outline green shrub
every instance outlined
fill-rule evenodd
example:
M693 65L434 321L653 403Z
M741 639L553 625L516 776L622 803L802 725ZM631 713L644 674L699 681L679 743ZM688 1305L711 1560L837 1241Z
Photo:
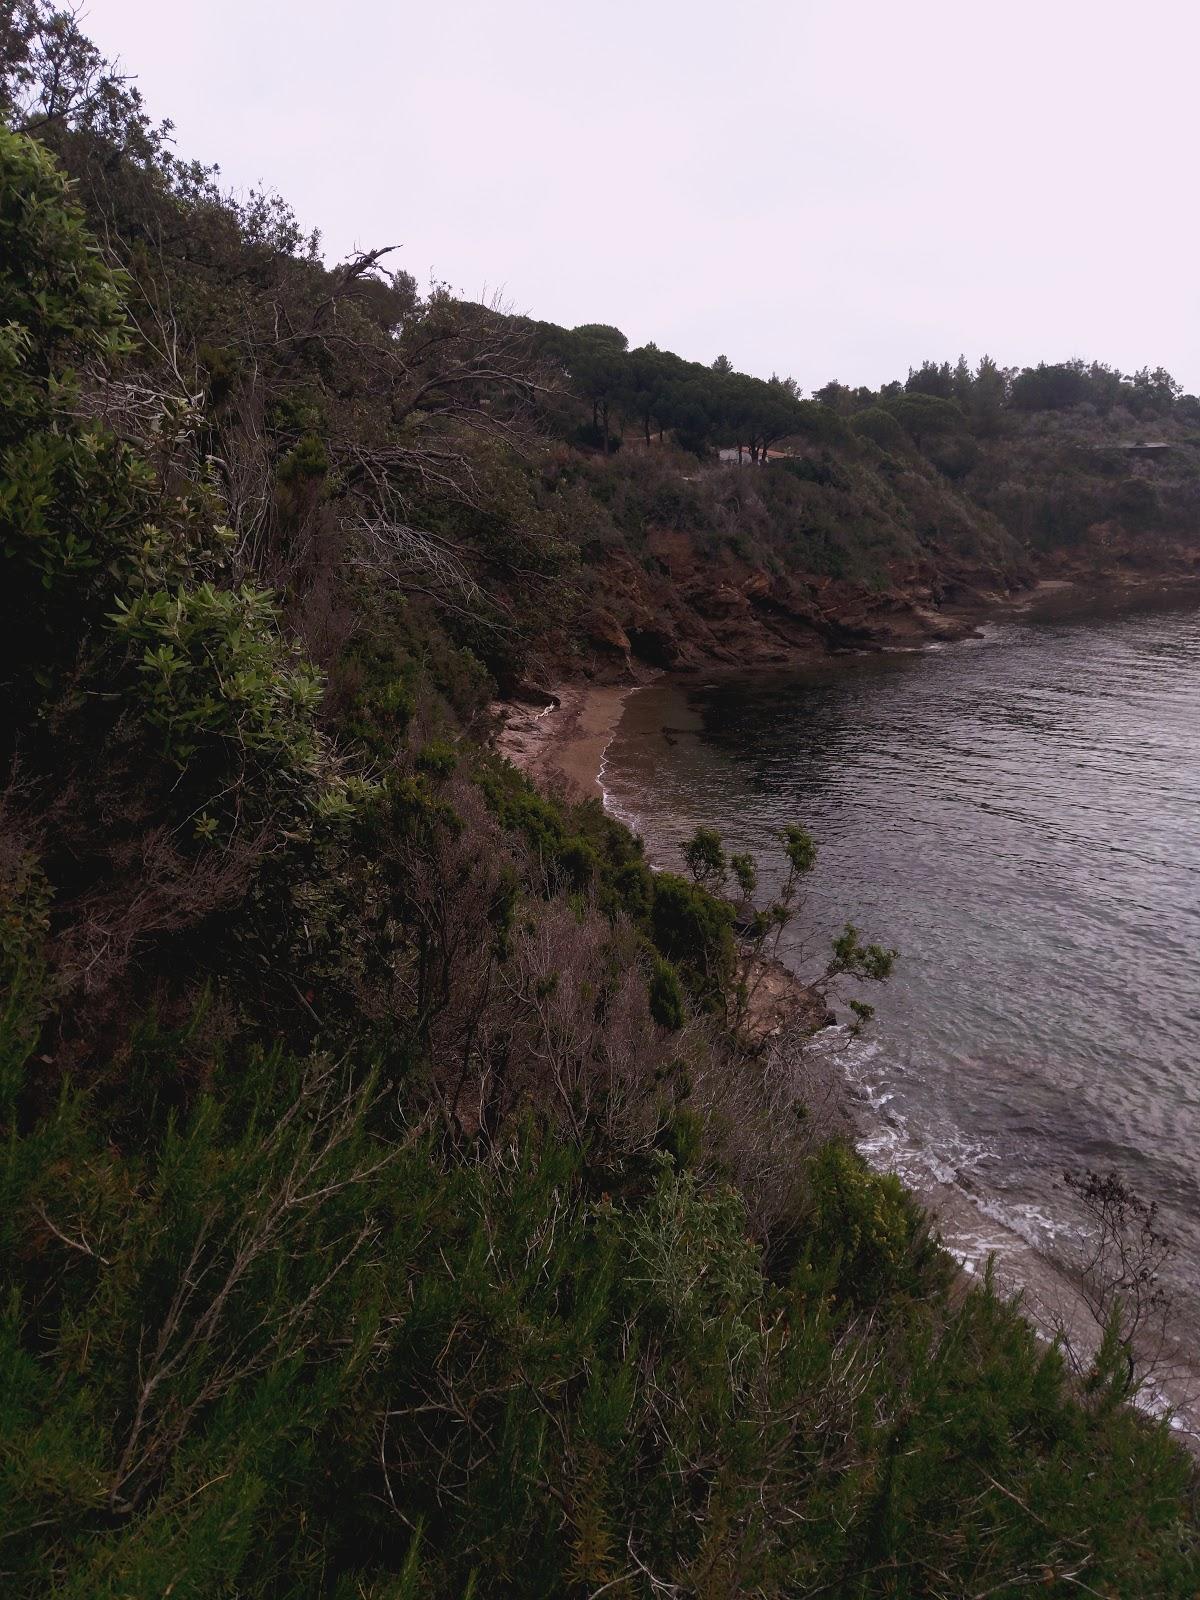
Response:
M458 754L452 745L442 740L431 740L421 747L414 758L417 769L435 779L446 779L456 770L458 763Z
M140 526L154 507L155 478L150 467L103 429L79 420L80 385L74 363L115 361L131 349L119 278L104 265L64 179L40 145L0 127L0 634L0 684L14 714L42 705L79 652L82 633L97 620L113 581L111 568L138 548Z
M654 875L644 861L637 859L619 866L612 874L611 885L617 908L624 912L638 926L647 925L653 901L654 891Z
M651 930L656 946L673 964L691 993L707 1010L720 1010L725 1003L734 970L734 950L731 909L702 888L668 872L654 874Z
M917 1210L896 1176L874 1172L850 1149L833 1142L820 1152L811 1167L812 1211L810 1242L811 1258L825 1265L836 1264L836 1284L839 1294L864 1303L876 1302L900 1282L907 1271L912 1277L912 1255L920 1237L921 1221Z
M310 479L323 478L330 471L330 461L324 444L319 436L308 432L295 445L281 457L277 470L277 481L282 485L291 486Z
M556 861L571 887L576 890L582 890L592 883L597 875L599 865L595 850L587 840L576 835L564 840L557 850Z
M136 673L128 693L142 719L157 736L159 755L183 775L182 797L201 837L222 833L233 817L253 823L281 809L297 813L317 781L321 748L314 717L321 697L321 679L309 664L292 656L280 635L276 607L268 594L250 588L223 590L206 583L194 589L157 590L118 601L112 622Z
M707 1143L707 1131L702 1117L688 1106L680 1105L675 1108L668 1121L660 1140L660 1148L669 1155L679 1169L688 1170L697 1166L703 1157Z
M671 1030L676 1030L682 1026L685 1017L684 992L677 972L669 961L654 953L649 984L649 1000L651 1016L659 1025Z

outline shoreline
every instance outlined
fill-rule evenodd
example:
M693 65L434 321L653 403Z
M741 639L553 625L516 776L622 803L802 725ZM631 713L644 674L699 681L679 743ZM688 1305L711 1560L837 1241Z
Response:
M946 625L911 642L896 639L865 642L853 647L832 648L817 639L779 659L737 665L716 659L669 670L627 659L622 678L598 680L580 676L555 676L549 688L526 686L490 706L497 725L494 748L535 781L576 800L606 797L602 781L605 757L630 695L667 675L686 681L699 675L751 677L811 666L849 654L906 652L980 639L982 625L1044 609L1051 614L1093 604L1136 605L1148 601L1200 596L1200 574L1121 574L1094 576L1045 577L1029 588L980 602L950 604L933 614Z
M576 800L594 798L604 802L602 779L605 754L620 722L629 696L662 674L649 671L639 680L623 684L603 684L571 679L554 685L550 690L535 692L548 703L539 705L533 697L493 703L492 711L501 721L494 743L496 750L537 783Z
M1095 1339L1079 1288L1066 1265L1043 1252L987 1206L987 1198L945 1176L902 1171L908 1162L896 1162L887 1118L861 1094L836 1047L835 1030L816 1021L811 989L781 963L771 960L766 978L765 1013L749 1031L759 1041L797 1046L804 1078L837 1107L840 1125L872 1166L897 1173L926 1209L965 1283L980 1283L989 1256L995 1261L996 1281L1002 1293L1019 1295L1027 1319L1040 1337L1049 1339L1065 1328L1083 1353ZM669 674L649 668L621 684L572 680L495 707L503 722L495 747L530 777L570 798L608 800L603 785L604 759L632 693ZM1173 580L1160 574L1142 581L1111 582L1049 577L1025 593L971 613L975 624L1026 614L1045 605L1051 615L1096 603L1136 604L1145 599L1185 597L1200 591L1200 579ZM1133 1403L1148 1414L1173 1411L1172 1432L1195 1455L1200 1455L1200 1372L1176 1334L1162 1372ZM739 669L714 663L670 674L685 682L703 672L754 677L755 666ZM855 652L820 650L796 653L796 667ZM822 1036L830 1042L828 1050L811 1047ZM962 638L980 637L975 627Z

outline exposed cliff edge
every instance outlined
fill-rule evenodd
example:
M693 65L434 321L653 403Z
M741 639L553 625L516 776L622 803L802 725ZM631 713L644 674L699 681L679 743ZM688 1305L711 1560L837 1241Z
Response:
M969 562L913 563L872 586L813 574L771 572L728 551L704 552L687 533L659 530L647 534L653 567L622 551L608 556L590 575L591 598L580 611L577 632L552 638L531 676L554 685L550 690L521 680L505 698L516 751L527 734L539 749L543 733L520 718L519 707L528 702L535 720L549 699L563 699L568 714L554 724L553 765L562 770L573 741L563 738L564 722L576 714L567 687L576 682L636 686L662 670L684 672L709 667L757 669L810 661L839 652L911 649L973 637L988 619L1047 602L1052 592L1108 598L1115 604L1146 593L1200 586L1200 550L1175 541L1137 547L1109 527L1098 527L1083 545L1050 552L1017 575ZM588 790L594 778L589 750L580 770L569 773L577 788Z
M675 670L705 664L770 665L840 649L892 647L958 639L970 635L975 614L1018 593L1004 574L963 566L950 578L930 563L915 563L871 587L836 578L792 572L772 572L725 549L704 555L687 533L651 529L645 542L654 565L640 564L625 552L615 556L595 574L602 599L585 617L586 649L597 669L636 662Z
M579 552L558 617L542 620L525 663L526 675L636 682L644 669L772 666L843 650L909 648L968 637L980 621L1006 607L1024 604L1045 581L1120 592L1149 585L1200 581L1200 547L1190 446L1180 446L1178 464L1143 466L1144 477L1113 485L1078 464L1075 450L1061 473L1024 435L990 442L974 478L954 483L919 460L892 458L865 440L827 443L798 440L796 455L755 470L712 466L668 449L608 459L552 452L542 471L575 514L563 529ZM1026 473L1048 495L1069 496L1051 533L1041 537L1007 476ZM1144 491L1144 517L1132 513L1132 485Z

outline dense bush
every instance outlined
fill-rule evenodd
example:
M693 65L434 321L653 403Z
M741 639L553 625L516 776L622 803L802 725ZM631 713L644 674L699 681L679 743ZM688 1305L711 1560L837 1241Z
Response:
M136 694L140 715L155 735L159 753L186 781L171 792L200 837L216 836L231 816L243 827L296 810L319 773L320 742L314 719L321 692L320 679L306 661L289 662L271 597L246 586L232 591L203 583L196 587L142 592L127 602L116 599L115 627L136 672ZM295 792L290 798L279 792L288 786Z
M76 363L114 358L129 349L128 327L116 277L103 266L61 174L43 148L0 127L0 394L0 546L2 550L0 683L10 712L29 714L75 656L80 628L95 624L111 591L113 562L133 562L140 528L153 506L153 473L106 430L74 419L81 398Z
M720 1009L724 1004L734 966L734 944L730 909L702 888L667 871L655 874L650 919L655 944L683 976L690 989L708 1009Z
M1187 1596L1197 1577L1195 1537L1178 1513L1188 1469L1166 1439L1118 1406L1083 1408L1068 1394L1060 1361L989 1288L951 1301L931 1294L914 1215L897 1188L832 1150L816 1163L810 1243L788 1283L766 1277L735 1193L701 1184L666 1156L596 1192L583 1153L525 1129L482 1162L446 1156L402 1129L369 1080L274 1056L220 1067L206 1095L138 1152L114 1152L81 1097L69 1096L3 1155L3 1258L21 1270L0 1322L6 1587L14 1594L127 1595L589 1593L607 1583L624 1593L787 1594L816 1590L871 1595L1001 1592L1033 1580L1048 1593L1070 1593L1080 1576L1099 1594Z

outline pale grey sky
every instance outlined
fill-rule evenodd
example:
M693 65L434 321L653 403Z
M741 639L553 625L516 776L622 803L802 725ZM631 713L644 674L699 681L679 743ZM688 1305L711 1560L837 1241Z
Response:
M179 153L219 162L229 185L275 187L322 236L329 258L385 242L404 245L396 259L424 283L431 274L472 295L500 290L515 309L569 325L600 320L697 360L724 352L743 371L792 373L808 391L830 378L877 385L923 359L989 353L1006 365L1085 355L1123 368L1161 364L1200 392L1200 291L1196 183L1200 5L1193 0L766 0L745 9L711 0L425 0L88 0L86 31L137 76L152 113L175 120Z

